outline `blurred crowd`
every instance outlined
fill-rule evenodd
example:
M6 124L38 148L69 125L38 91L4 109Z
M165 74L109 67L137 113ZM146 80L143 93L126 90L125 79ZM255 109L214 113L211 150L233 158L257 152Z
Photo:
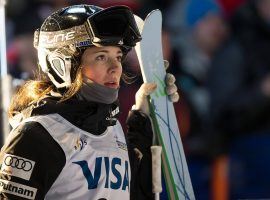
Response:
M15 78L21 80L26 80L34 76L37 66L37 56L32 44L34 30L41 26L42 21L52 12L58 8L74 4L92 4L107 8L112 5L127 5L138 15L144 19L152 9L161 9L163 16L163 51L164 57L170 64L168 71L175 75L181 98L179 103L175 104L175 108L196 198L197 199L233 199L270 198L270 63L270 0L109 0L7 0L6 9L7 53L9 73ZM135 52L133 50L125 60L124 68L134 79L133 84L129 85L123 83L120 92L120 102L122 106L122 112L121 123L124 124L128 111L134 103L134 95L142 81L139 66Z

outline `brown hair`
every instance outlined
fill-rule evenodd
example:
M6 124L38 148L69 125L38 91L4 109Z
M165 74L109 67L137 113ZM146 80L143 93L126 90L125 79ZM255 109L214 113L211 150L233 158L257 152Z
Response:
M51 92L56 90L55 86L53 84L45 74L41 72L38 72L38 75L36 79L27 81L21 86L12 98L11 101L9 108L9 113L8 111L9 117L13 117L16 113L20 112L25 109L32 104L35 103L44 98ZM82 84L82 79L81 68L79 67L75 76L74 80L71 85L63 94L59 101L60 102L70 99L71 97L77 93L80 88Z

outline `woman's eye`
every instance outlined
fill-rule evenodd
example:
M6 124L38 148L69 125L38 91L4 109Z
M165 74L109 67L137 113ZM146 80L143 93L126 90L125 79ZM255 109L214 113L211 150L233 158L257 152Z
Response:
M101 61L105 61L106 60L106 56L104 55L100 55L96 57L96 60Z
M123 56L118 56L117 59L119 62L123 62L122 61Z

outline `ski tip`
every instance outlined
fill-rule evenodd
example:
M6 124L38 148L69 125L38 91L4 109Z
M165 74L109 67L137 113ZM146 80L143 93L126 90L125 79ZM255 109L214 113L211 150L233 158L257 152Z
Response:
M162 21L162 14L160 10L158 9L154 9L156 10L152 10L146 17L145 20L144 20L138 16L134 14L134 17L138 28L140 32L141 33L142 33L145 22L149 20L149 19L153 17L158 18L160 18Z
M147 15L145 20L151 16L156 15L160 17L161 18L162 18L162 14L160 10L158 9L154 9L156 10L153 10Z

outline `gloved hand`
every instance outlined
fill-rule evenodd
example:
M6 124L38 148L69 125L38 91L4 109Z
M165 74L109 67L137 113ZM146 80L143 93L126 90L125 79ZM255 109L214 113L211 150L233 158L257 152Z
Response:
M174 75L169 73L167 73L165 77L166 91L166 92L168 96L170 101L174 103L179 101L179 95L177 91L178 88L177 87L175 84L175 82L176 80Z
M139 110L141 110L144 114L149 115L150 111L149 110L149 105L147 100L147 96L148 96L156 90L157 86L157 84L155 83L143 83L139 89L136 93L135 98L135 104L132 109ZM174 103L178 101L179 99L179 95L177 91L177 87L175 84L175 80L176 80L173 74L167 73L165 77L165 81L166 87L165 89L170 101ZM169 64L168 61L164 61L165 68L167 69Z
M135 98L135 104L132 109L139 110L144 113L144 114L149 115L150 111L149 110L149 105L147 100L147 96L148 96L156 90L157 86L157 84L155 83L143 83L137 92L136 91Z

